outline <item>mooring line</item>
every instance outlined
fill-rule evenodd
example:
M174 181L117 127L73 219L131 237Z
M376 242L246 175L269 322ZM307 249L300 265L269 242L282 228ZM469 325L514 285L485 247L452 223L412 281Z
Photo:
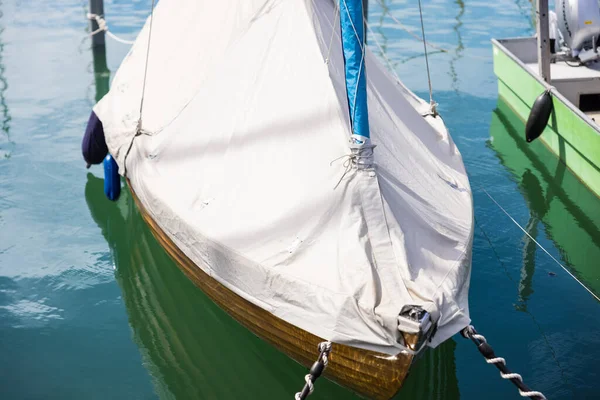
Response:
M555 349L551 344L546 334L532 312L526 308L522 311L529 315L533 322L537 327L539 331L550 351L553 359L561 374L562 379L566 385L570 388L571 392L574 393L572 386L566 375L566 374L559 361ZM485 239L488 243L500 265L502 266L508 279L514 284L518 291L518 284L511 276L506 265L502 260L492 242L490 238L476 218L474 218L475 224L479 228Z
M551 254L532 236L492 197L482 186L478 187L503 211L505 215L509 217L514 224L518 226L520 230L524 233L558 265L577 282L598 301L600 302L600 297L597 295L582 282L573 274L560 262Z

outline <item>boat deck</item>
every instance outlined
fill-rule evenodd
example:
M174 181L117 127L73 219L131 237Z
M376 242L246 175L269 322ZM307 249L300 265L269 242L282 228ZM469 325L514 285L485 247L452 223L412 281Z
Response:
M559 61L550 65L551 83L568 101L591 117L600 122L598 118L600 111L600 62L596 62L581 66L571 65L564 61ZM537 58L537 45L535 36L534 37L522 38L500 40L500 43L520 61L528 71L535 75L539 76L539 72Z
M590 65L580 66L570 65L563 61L562 61L551 64L551 77L552 81L570 81L584 79L582 80L596 79L600 79L600 63L597 62ZM539 71L537 62L524 63L528 68L537 75Z

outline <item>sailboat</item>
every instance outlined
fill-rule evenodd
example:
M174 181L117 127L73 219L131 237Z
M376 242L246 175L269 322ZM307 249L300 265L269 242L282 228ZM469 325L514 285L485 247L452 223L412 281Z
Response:
M399 391L414 361L428 348L440 345L469 324L468 296L473 230L472 194L462 158L434 106L419 98L387 72L365 45L362 0L224 0L220 1L162 0L155 8L117 72L108 94L95 105L88 132L96 137L87 144L104 140L142 215L159 242L189 278L217 304L247 328L300 363L310 366L318 355L317 346L323 342L332 344L325 376L365 397L387 400Z
M109 247L134 339L139 348L144 365L152 377L155 393L162 399L230 399L247 397L250 392L253 398L287 398L297 388L302 367L296 365L274 348L251 334L222 311L187 279L160 246L143 220L128 191L123 191L117 206L103 196L103 180L88 173L85 196L91 216L100 229ZM434 350L426 352L413 369L402 390L413 399L451 400L460 398L456 373L455 356L456 342L448 340ZM355 398L337 385L318 381L318 391L321 398Z

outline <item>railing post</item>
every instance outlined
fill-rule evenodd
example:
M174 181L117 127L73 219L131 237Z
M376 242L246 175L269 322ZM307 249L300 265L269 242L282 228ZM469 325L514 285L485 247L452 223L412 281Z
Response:
M536 14L537 22L536 24L538 48L537 54L539 71L540 76L546 83L551 84L550 59L549 21L549 13L548 0L536 0Z

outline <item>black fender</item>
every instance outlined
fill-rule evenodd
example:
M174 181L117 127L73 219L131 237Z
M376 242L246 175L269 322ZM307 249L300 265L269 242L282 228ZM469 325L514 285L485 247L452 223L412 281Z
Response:
M536 139L541 135L548 123L550 116L553 111L553 103L552 96L549 89L538 96L531 108L531 110L526 125L525 131L526 141L531 142Z
M91 164L101 164L108 153L108 150L106 142L102 123L93 110L92 110L82 142L82 155L88 166L88 169Z

